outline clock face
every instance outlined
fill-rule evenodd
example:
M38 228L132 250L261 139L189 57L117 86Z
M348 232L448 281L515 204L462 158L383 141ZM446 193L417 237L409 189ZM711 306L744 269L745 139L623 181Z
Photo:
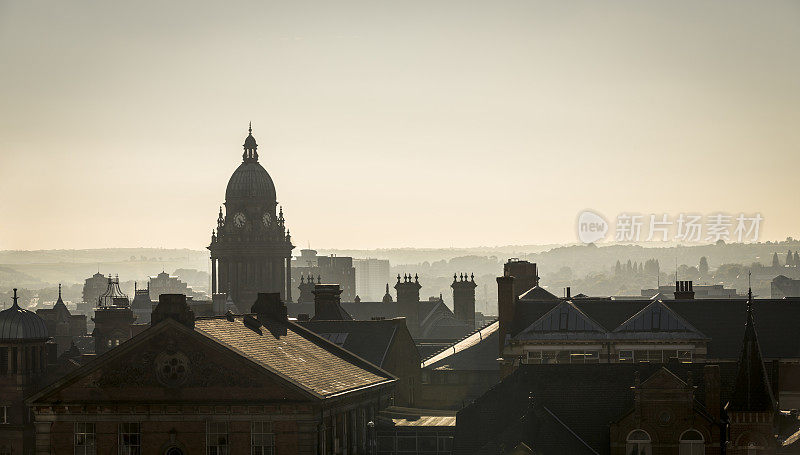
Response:
M266 227L270 227L272 223L272 217L270 213L266 211L262 217L262 221L263 223Z
M239 212L234 215L233 221L235 226L240 228L244 225L246 221L246 217L245 216L242 212Z

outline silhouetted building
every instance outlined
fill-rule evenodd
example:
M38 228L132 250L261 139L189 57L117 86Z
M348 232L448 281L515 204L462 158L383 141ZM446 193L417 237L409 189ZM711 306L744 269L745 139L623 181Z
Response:
M460 409L481 396L492 386L498 382L500 377L497 349L499 323L495 321L422 360L422 381L421 394L418 403L418 407L438 409Z
M798 453L798 416L779 414L769 385L777 380L776 371L770 376L762 360L753 320L753 307L748 304L744 337L742 343L731 343L740 348L738 362L723 362L718 364L684 363L673 360L667 363L634 363L522 365L497 385L458 413L454 454L481 454L518 453L523 448L534 454L614 454L707 454Z
M51 337L53 337L58 347L58 355L67 350L71 345L73 338L87 335L87 322L86 315L78 314L73 316L62 300L61 287L59 283L59 292L57 301L52 309L39 309L35 312L45 323Z
M729 299L746 299L746 295L737 294L736 289L725 288L724 285L704 285L692 284L692 289L695 299L716 299L720 298ZM645 289L641 289L641 296L645 298L652 298L656 297L661 299L670 300L675 299L675 286L669 285L664 285L657 288Z
M139 289L135 282L134 298L131 302L130 306L133 313L135 315L136 323L141 324L149 324L154 305L150 297L150 291L149 287L144 289Z
M98 272L89 278L86 279L82 291L82 302L77 305L78 312L90 316L92 315L93 309L97 306L98 298L107 290L107 277Z
M356 292L364 301L376 301L382 297L384 293L384 286L390 278L390 264L388 260L374 259L353 259L353 267L355 268L356 288Z
M172 276L163 271L156 276L149 277L148 286L148 292L151 297L157 299L162 294L183 294L190 297L195 297L195 294L191 288L186 283L182 281L176 276Z
M13 303L11 307L0 312L0 454L19 455L33 453L34 425L30 410L24 402L25 397L35 387L37 382L45 375L48 363L47 341L49 336L45 321L33 312L21 308L18 304L17 289L14 289Z
M351 257L337 256L318 256L315 250L306 249L301 251L301 256L294 260L295 264L292 268L292 286L296 289L302 285L303 280L307 281L307 277L317 277L317 282L328 283L338 283L342 291L341 297L343 301L354 301L356 296L356 271Z
M544 299L542 294L537 294L535 299L528 299L529 292L515 298L514 277L498 277L499 334L498 355L501 359L501 377L523 364L606 363L668 363L673 360L681 362L731 362L739 358L738 344L744 329L742 322L747 302L740 299L699 299L662 301L658 299L617 299L592 297ZM791 299L756 299L753 304L753 311L762 325L761 349L768 362L775 361L776 377L780 377L777 395L784 408L800 408L800 338L794 336L796 321L800 319L800 301Z
M279 292L284 299L291 300L292 287L291 282L291 236L286 228L282 209L278 210L275 186L269 174L258 162L257 144L251 128L244 144L243 162L235 171L228 182L225 198L225 215L220 207L216 232L212 232L210 245L212 285L211 294L225 293L231 296L236 304L247 306L256 299L258 292Z
M95 340L94 345L96 354L101 354L119 345L132 337L132 329L135 319L128 297L119 289L119 279L108 276L107 281L107 290L98 298L99 305L94 311L94 329L92 335Z
M387 288L383 301L377 302L359 301L340 301L341 308L355 320L370 320L374 318L383 318L388 319L400 317L405 318L408 329L415 341L420 342L436 342L438 346L445 346L469 333L473 330L466 322L458 320L451 309L445 304L441 297L432 297L426 300L420 300L419 293L421 286L418 279L408 273L402 278L398 275L395 287L397 291L397 300L393 302ZM301 314L314 315L315 311L313 302L288 303L289 314L295 317ZM419 351L424 356L426 351Z
M368 421L372 423L389 398L396 380L383 370L288 320L279 293L260 294L249 314L193 318L183 295L163 295L152 316L153 326L104 356L97 357L28 398L37 422L36 443L42 452L56 455L77 453L212 454L274 453L301 454L363 453L374 444L374 433L369 431Z
M778 299L788 297L800 297L800 279L792 279L780 274L771 281L771 298Z

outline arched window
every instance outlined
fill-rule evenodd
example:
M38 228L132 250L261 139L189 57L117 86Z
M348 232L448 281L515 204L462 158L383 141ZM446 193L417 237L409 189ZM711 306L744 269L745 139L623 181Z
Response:
M630 431L626 441L626 455L651 455L651 439L648 433L640 429Z
M686 431L680 436L679 449L679 455L701 455L705 454L705 447L704 438L701 433L696 430L691 429Z

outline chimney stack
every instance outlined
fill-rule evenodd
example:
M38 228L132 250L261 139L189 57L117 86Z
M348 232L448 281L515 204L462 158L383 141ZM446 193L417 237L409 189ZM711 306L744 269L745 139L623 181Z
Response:
M693 290L693 281L676 281L676 288L674 294L675 299L690 300L695 299L695 294Z
M250 312L256 314L259 321L263 323L267 321L286 322L288 319L286 306L281 300L280 293L258 293L257 299L251 307Z
M511 333L514 317L517 296L515 293L515 278L511 276L496 277L498 289L498 312L499 326L498 330L499 340L499 357L502 357L505 343L505 337Z
M418 337L420 334L419 304L420 300L419 296L421 287L419 283L417 275L404 274L401 281L401 276L398 274L395 287L397 298L397 305L399 312L399 316L405 317L408 329L413 337Z
M515 288L518 296L534 287L539 285L538 267L536 263L532 263L528 261L522 261L516 258L510 258L504 265L504 276L513 276L515 279Z
M705 407L717 421L720 419L722 406L720 391L721 386L719 365L706 364L703 369L704 375L705 403Z
M195 323L195 315L193 311L188 305L186 295L182 294L161 294L159 297L159 302L151 313L151 326L154 326L163 320L168 319L173 319L193 330Z
M314 296L315 312L314 316L311 320L347 320L351 319L345 310L341 307L340 300L340 296L342 292L338 284L316 284L313 292Z
M454 280L450 287L453 289L453 300L454 314L457 319L466 323L471 331L475 329L475 289L477 286L474 280L474 274L470 276L464 274L454 275Z

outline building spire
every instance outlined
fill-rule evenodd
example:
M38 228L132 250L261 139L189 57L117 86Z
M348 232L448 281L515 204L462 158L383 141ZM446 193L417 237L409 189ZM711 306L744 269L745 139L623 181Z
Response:
M733 393L727 408L730 411L759 412L771 412L775 410L775 401L761 353L754 322L752 307L753 301L751 288L749 288L748 295L745 329Z
M18 288L13 288L13 301L12 308L17 307L15 308L19 308L18 302L17 289Z

